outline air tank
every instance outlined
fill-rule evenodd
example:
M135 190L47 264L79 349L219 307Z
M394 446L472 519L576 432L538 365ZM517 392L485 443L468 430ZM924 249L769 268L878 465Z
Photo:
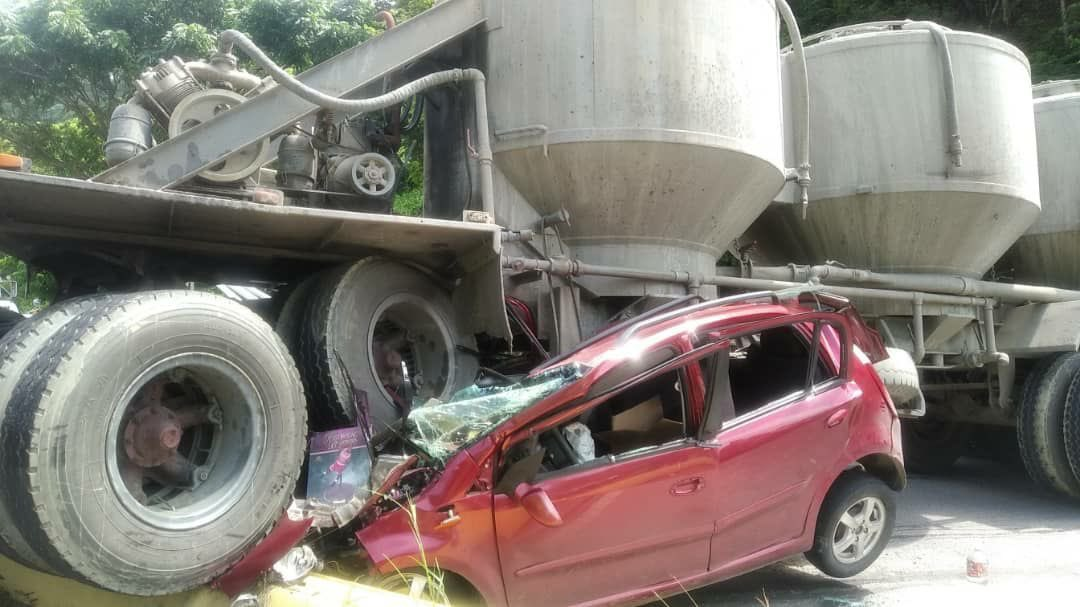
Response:
M564 207L570 212L570 226L562 231L575 256L590 263L629 265L645 269L685 269L711 273L722 250L754 220L782 188L784 177L778 18L774 1L717 2L713 0L502 0L494 4L487 49L489 103L497 166L531 205L545 215Z
M1033 89L1035 121L1038 147L1042 213L1033 226L1016 243L999 265L1004 275L1011 273L1015 281L1035 283L1074 289L1080 287L1080 172L1077 168L1077 148L1080 141L1080 80L1043 83Z
M974 277L984 274L1037 218L1040 204L1034 121L1031 110L1030 67L1024 55L1015 47L992 37L907 22L891 28L852 26L805 48L810 84L813 181L808 208L785 202L772 205L745 236L742 243L757 241L758 260L767 263L819 263L831 261L882 272L943 273ZM943 42L921 26L935 28L947 43ZM952 69L952 87L948 83L949 65Z

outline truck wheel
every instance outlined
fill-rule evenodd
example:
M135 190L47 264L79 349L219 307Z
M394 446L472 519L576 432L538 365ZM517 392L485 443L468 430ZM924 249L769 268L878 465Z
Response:
M6 507L32 547L56 572L118 592L140 595L166 595L198 586L220 575L268 532L281 515L293 491L304 454L306 429L304 396L296 370L282 342L265 322L241 304L203 292L159 291L120 297L79 314L47 340L15 386L2 426L10 439L0 444L0 482Z
M1080 479L1080 373L1072 378L1066 403L1063 434L1066 452L1075 479Z
M924 419L914 420L903 419L901 423L905 468L910 472L921 474L940 474L948 471L964 452L967 441L971 433L971 427L966 424L942 419Z
M318 273L310 276L300 281L287 297L285 302L278 315L275 326L275 330L289 349L294 357L298 357L298 349L301 328L312 291L322 275Z
M22 314L5 308L0 308L0 337L2 337L11 331L17 325L26 319Z
M410 266L379 258L370 258L325 274L313 294L301 336L302 366L308 388L319 408L313 414L314 421L321 430L355 423L355 411L349 386L338 366L336 355L340 356L356 386L366 394L376 432L408 413L413 398L445 398L474 380L478 362L471 356L459 352L457 346L475 347L474 339L458 329L448 294L426 274Z
M879 557L892 535L896 517L895 493L881 481L861 471L851 471L842 475L831 488L823 504L818 517L813 548L804 555L812 564L824 573L832 577L843 578L854 576L867 568Z
M1018 416L1017 433L1023 462L1031 478L1042 487L1067 495L1080 497L1080 482L1074 474L1067 455L1065 439L1065 413L1067 397L1073 380L1080 374L1080 353L1070 353L1042 360L1025 382Z
M8 405L15 386L42 346L48 339L74 317L93 306L109 301L110 296L90 296L72 299L46 308L30 319L25 319L0 339L0 420L5 419ZM35 569L48 572L53 572L43 559L32 549L7 508L4 500L0 499L0 554ZM6 444L10 439L5 430L4 424L0 423L0 444ZM0 479L7 460L0 458Z

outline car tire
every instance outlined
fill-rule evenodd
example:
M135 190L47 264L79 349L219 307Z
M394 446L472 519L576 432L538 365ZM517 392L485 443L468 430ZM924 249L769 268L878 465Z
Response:
M964 453L971 433L971 427L963 423L933 418L929 419L923 418L918 420L904 419L901 423L905 468L911 473L932 475L946 473Z
M8 405L17 383L47 340L75 316L96 305L109 301L110 296L87 296L73 299L47 307L30 319L24 319L0 339L0 444L5 444L14 438L7 435L3 421L6 417ZM0 554L29 567L47 572L54 572L47 564L30 546L12 514L8 510L4 500L0 499ZM0 457L0 478L7 462Z
M356 414L351 389L338 366L336 356L340 356L355 385L365 393L375 431L381 431L404 415L412 403L406 395L393 399L376 369L376 350L388 334L408 335L407 345L385 348L400 355L413 380L423 380L423 385L412 397L444 399L474 381L479 366L475 358L459 351L458 346L474 349L475 339L458 329L449 295L431 276L411 266L380 258L369 258L324 274L312 294L301 336L301 367L309 393L315 401L313 424L321 430L356 424ZM393 381L406 384L403 373ZM392 374L401 370L388 364Z
M854 576L869 567L881 554L892 535L896 517L895 492L880 480L860 470L854 470L843 473L834 484L825 499L818 517L813 546L805 555L810 562L822 572L832 577L843 578Z
M121 593L146 596L170 594L202 585L223 573L271 530L291 499L305 451L306 411L301 382L286 348L268 324L241 304L211 294L193 291L157 291L114 298L77 314L47 340L15 386L2 426L9 439L0 444L2 500L34 550L56 573Z
M1072 383L1080 374L1080 353L1067 353L1041 361L1025 382L1017 418L1017 435L1023 462L1030 477L1041 487L1064 495L1080 498L1080 482L1074 473L1067 454L1065 417L1067 399Z

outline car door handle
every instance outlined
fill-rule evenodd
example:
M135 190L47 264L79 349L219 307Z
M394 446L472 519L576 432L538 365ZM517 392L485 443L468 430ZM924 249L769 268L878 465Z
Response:
M848 410L845 408L837 411L830 415L826 422L826 427L831 428L835 427L841 424L846 418L848 414Z
M670 490L671 495L678 496L688 495L696 492L705 487L704 479L700 477L695 477L680 482L674 485Z

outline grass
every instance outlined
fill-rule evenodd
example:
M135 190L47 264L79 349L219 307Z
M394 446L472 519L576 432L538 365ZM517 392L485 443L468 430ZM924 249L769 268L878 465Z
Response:
M411 531L418 549L419 558L414 557L416 568L422 572L426 583L422 589L423 595L411 598L422 598L446 605L450 605L450 600L447 592L445 574L439 567L437 559L433 561L429 561L419 529L417 513L415 506L411 499L407 499L404 505L391 498L389 499L405 512L408 517ZM412 586L413 580L395 564L391 563L400 579L410 590L410 597L413 591Z

